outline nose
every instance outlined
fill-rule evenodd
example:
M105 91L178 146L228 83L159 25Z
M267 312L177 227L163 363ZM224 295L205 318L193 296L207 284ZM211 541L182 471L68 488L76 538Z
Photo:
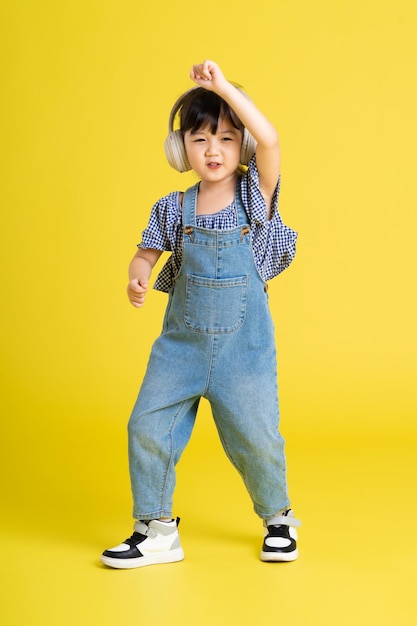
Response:
M213 136L208 140L206 148L206 156L213 156L218 154L219 152L219 145L218 147L219 142L215 136Z

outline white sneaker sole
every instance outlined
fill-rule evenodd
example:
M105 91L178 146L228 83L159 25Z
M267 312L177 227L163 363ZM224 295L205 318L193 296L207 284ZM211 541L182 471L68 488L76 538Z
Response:
M168 552L157 554L150 556L143 556L132 559L122 559L109 557L102 555L100 560L106 566L118 569L131 569L156 564L162 564L180 561L184 559L184 553L182 548L178 548Z
M290 562L296 560L298 557L298 549L288 553L280 552L267 552L261 551L260 555L260 559L265 562Z

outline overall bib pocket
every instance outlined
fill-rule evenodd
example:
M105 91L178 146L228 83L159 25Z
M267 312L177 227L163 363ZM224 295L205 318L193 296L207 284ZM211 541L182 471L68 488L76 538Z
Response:
M187 327L197 332L214 333L230 333L235 331L244 323L246 311L248 276L223 279L214 279L188 274L186 280L186 291L184 320Z

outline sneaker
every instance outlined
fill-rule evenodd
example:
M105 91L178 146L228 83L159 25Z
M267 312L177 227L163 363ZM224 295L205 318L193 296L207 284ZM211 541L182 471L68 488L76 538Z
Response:
M183 560L184 556L178 531L179 519L168 522L154 520L147 522L137 521L134 526L134 534L119 545L104 551L101 557L101 562L110 567L122 569L136 568L148 565L174 562Z
M265 534L262 550L260 554L261 561L269 561L288 562L298 559L297 538L297 532L295 528L301 526L301 522L295 519L292 510L287 510L282 515L274 517L264 522Z

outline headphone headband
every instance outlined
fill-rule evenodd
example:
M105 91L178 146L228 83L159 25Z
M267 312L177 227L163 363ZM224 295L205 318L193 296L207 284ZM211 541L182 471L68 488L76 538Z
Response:
M182 94L177 100L174 104L171 110L169 118L168 127L168 132L172 132L174 130L173 127L175 117L179 111L181 107L186 96L199 87L193 87L195 88L191 88Z

